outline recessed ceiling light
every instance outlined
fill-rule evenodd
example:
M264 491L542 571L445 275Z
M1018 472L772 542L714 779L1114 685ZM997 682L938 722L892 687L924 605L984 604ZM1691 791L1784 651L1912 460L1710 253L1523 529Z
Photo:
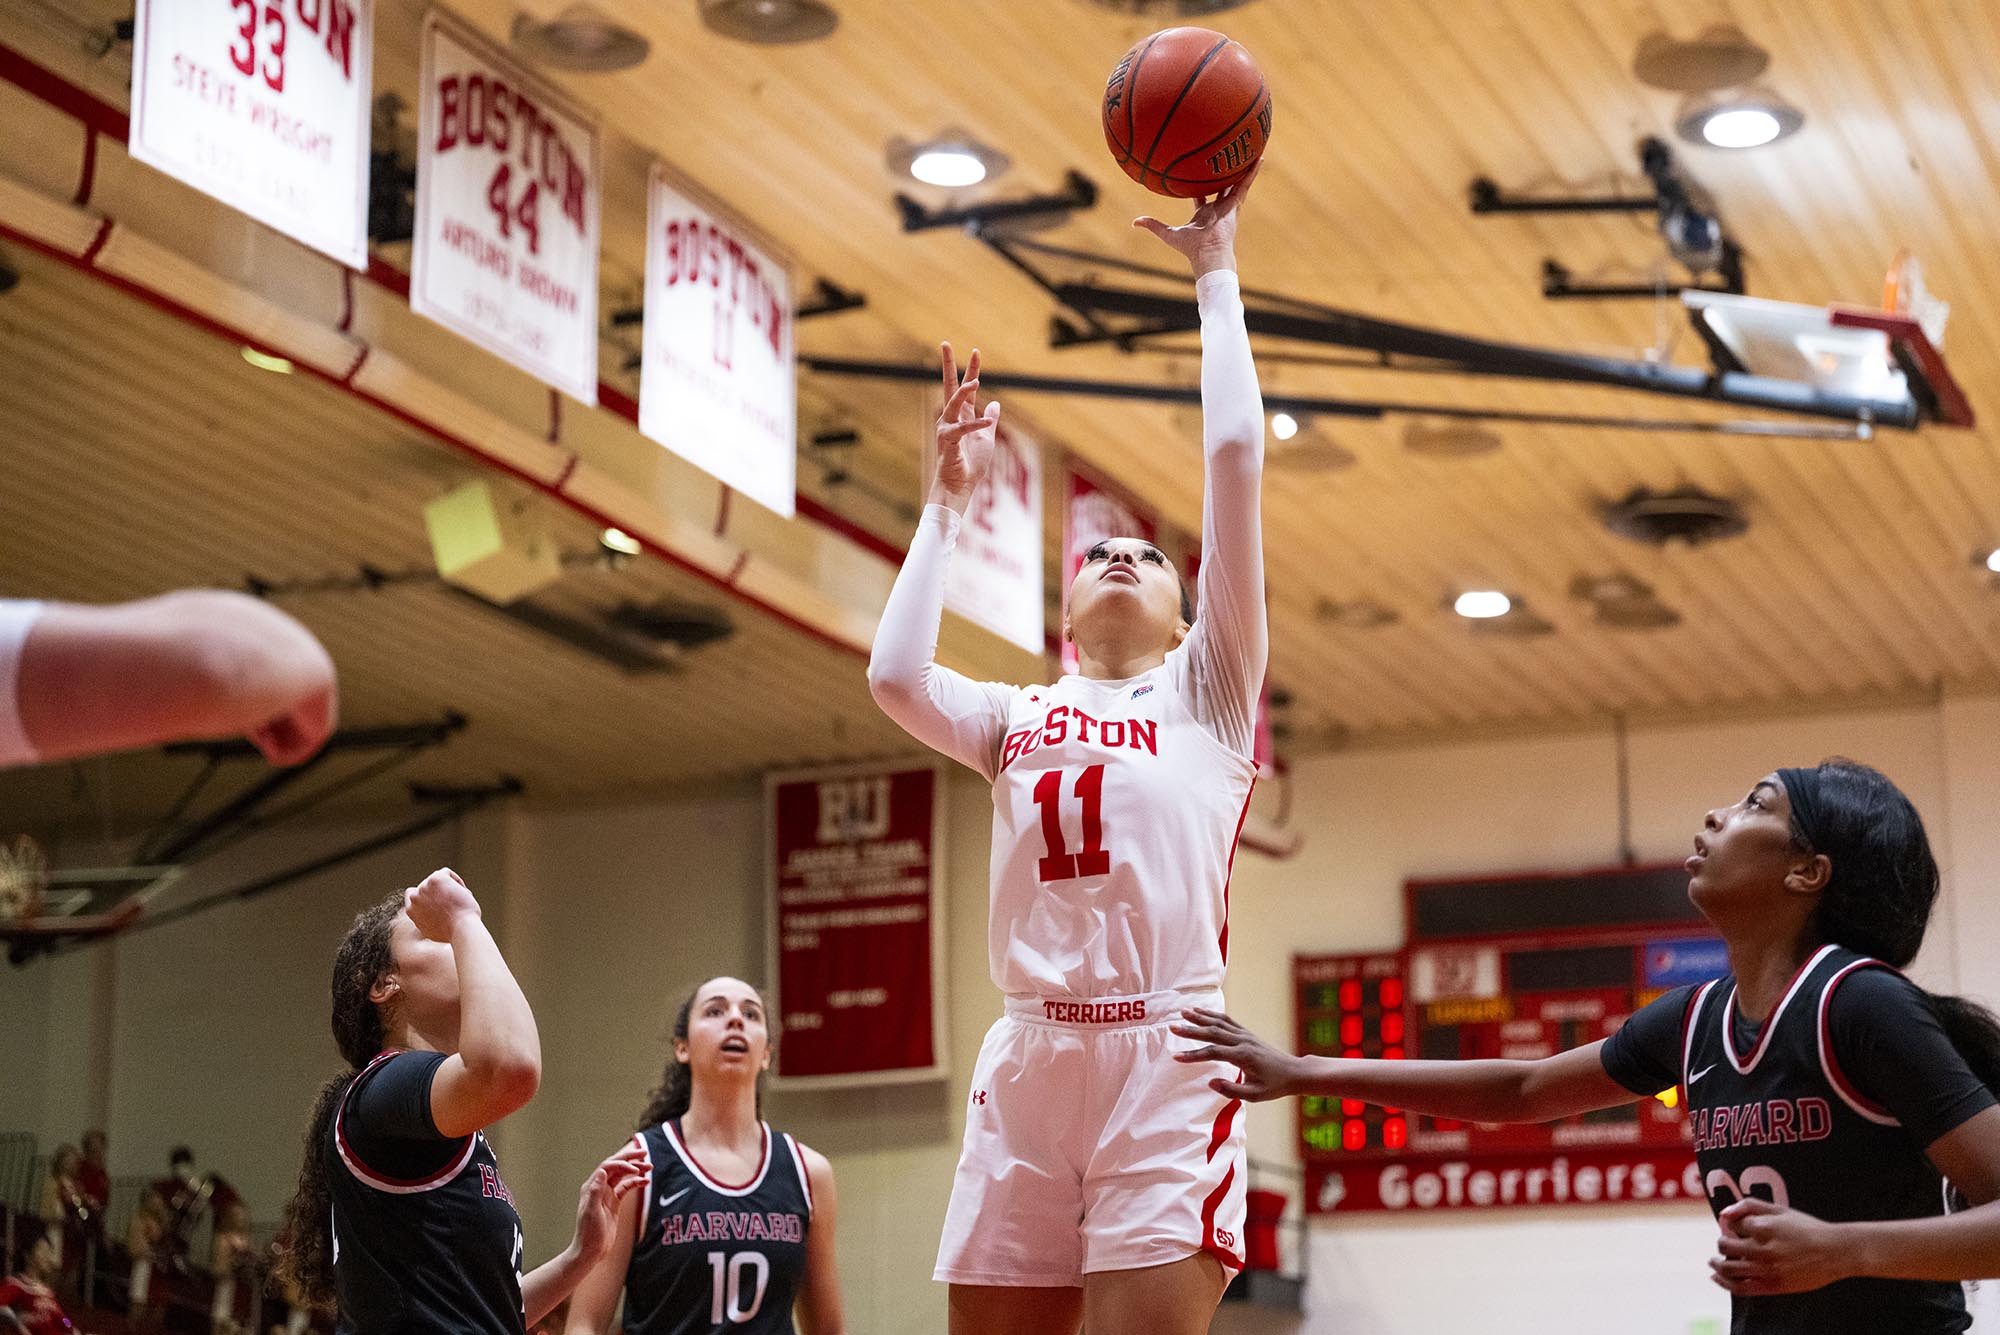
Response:
M961 188L979 183L987 174L985 164L973 153L957 147L940 147L921 152L913 160L909 169L911 175L921 182L947 188Z
M1705 146L1734 149L1763 146L1795 132L1803 123L1804 114L1769 90L1745 89L1728 92L1695 95L1684 102L1677 117L1677 133L1687 142Z
M1291 440L1299 431L1299 422L1290 414L1280 411L1272 414L1270 418L1270 428L1274 437L1280 441Z
M950 189L969 187L998 175L1010 164L1007 157L960 130L947 130L927 140L917 143L899 138L891 140L887 148L887 162L892 171L929 185Z
M1983 562L1987 570L1996 574L2000 574L2000 548L1996 548L1986 554Z
M643 552L643 546L636 538L615 527L606 527L600 535L600 545L608 551L622 556L637 556Z
M243 360L250 365L259 369L280 374L293 374L294 364L288 359L262 352L246 344L241 350Z
M1462 593L1453 601L1453 610L1462 617L1481 620L1505 616L1513 607L1513 600L1504 592L1489 590L1475 590Z

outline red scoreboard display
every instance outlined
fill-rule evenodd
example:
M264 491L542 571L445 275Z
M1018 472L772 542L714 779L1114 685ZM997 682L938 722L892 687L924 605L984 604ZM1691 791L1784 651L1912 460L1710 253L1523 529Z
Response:
M1298 1051L1316 1055L1385 1059L1537 1059L1609 1036L1635 1010L1671 987L1715 977L1728 968L1722 947L1685 898L1686 874L1678 867L1410 883L1406 890L1411 945L1394 953L1293 957ZM1298 1121L1310 1212L1419 1211L1702 1199L1702 1191L1676 1091L1655 1098L1545 1125L1488 1125L1433 1118L1334 1096L1300 1099Z

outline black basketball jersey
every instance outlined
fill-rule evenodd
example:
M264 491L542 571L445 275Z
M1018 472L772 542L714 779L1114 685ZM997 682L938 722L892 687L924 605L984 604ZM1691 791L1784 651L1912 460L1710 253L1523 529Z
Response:
M1682 1081L1695 1150L1712 1208L1718 1212L1742 1197L1757 1196L1828 1221L1889 1220L1936 1216L1944 1210L1942 1177L1897 1120L1862 1094L1841 1069L1829 1037L1828 1012L1837 984L1857 970L1888 966L1830 944L1805 963L1766 1021L1754 1034L1739 1015L1733 976L1707 984L1692 995L1683 1024ZM1744 1335L1953 1335L1970 1325L1959 1284L1857 1277L1802 1294L1735 1299L1731 1331Z
M626 1273L624 1328L627 1335L793 1335L792 1308L806 1268L806 1240L812 1213L811 1192L803 1153L792 1138L761 1123L763 1150L756 1174L740 1186L723 1183L705 1171L687 1149L676 1118L638 1134L651 1163L640 1225Z
M389 1052L376 1057L347 1089L322 1148L331 1187L337 1326L340 1335L526 1335L520 1281L522 1238L518 1214L483 1132L455 1140L438 1133L428 1111L431 1081L445 1057L437 1053Z

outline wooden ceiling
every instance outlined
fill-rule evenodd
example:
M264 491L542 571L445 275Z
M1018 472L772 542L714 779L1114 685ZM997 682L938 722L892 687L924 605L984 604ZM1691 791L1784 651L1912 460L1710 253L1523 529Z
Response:
M1653 274L1663 250L1647 219L1617 215L1474 217L1466 200L1474 176L1545 194L1634 184L1638 138L1666 136L1745 249L1751 293L1811 303L1875 300L1890 256L1908 246L1952 306L1948 355L1988 426L1837 442L1504 424L1498 452L1451 462L1405 450L1406 417L1315 424L1357 458L1341 472L1273 470L1266 494L1274 673L1297 745L1566 725L1615 713L1709 713L2000 685L2000 596L1970 558L2000 541L2000 314L2000 19L1991 6L1949 0L1722 3L1256 0L1214 19L1258 56L1275 91L1277 128L1239 243L1246 282L1303 298L1486 337L1628 356L1665 344L1675 361L1702 360L1683 318L1646 300L1548 302L1538 289L1545 256L1585 276ZM1076 168L1103 187L1101 202L1044 239L1136 262L1173 259L1127 222L1155 205L1110 162L1095 121L1103 75L1154 22L1071 0L964 0L947 7L841 0L836 34L803 47L755 47L715 36L682 1L601 6L646 32L653 55L634 72L561 79L605 117L604 308L635 294L642 261L644 158L656 153L747 217L795 258L801 289L822 276L867 295L867 310L800 324L801 353L920 360L942 338L979 345L996 370L1194 383L1191 356L1048 347L1048 298L976 240L950 229L904 234L891 199L901 189L937 206L1045 192ZM53 463L1 498L0 583L77 597L424 559L415 511L461 465L321 390L238 369L206 336L166 326L128 338L154 318L85 279L26 263L32 279L0 303L0 352L41 376L0 390L22 450ZM867 701L859 664L737 608L741 634L666 683L639 678L576 692L572 651L543 644L428 591L299 604L337 650L354 710L374 720L447 702L481 715L455 753L468 772L530 769L552 792L594 792L894 746ZM1676 99L1633 78L1633 52L1656 30L1687 37L1711 22L1731 22L1772 52L1766 82L1806 113L1802 132L1765 149L1728 154L1672 140ZM862 434L836 487L802 446L801 487L887 538L904 540L927 407L921 390L804 374L800 433L850 426ZM1198 419L1168 406L1018 393L1009 415L1193 530L1199 515ZM1746 414L1605 390L1280 363L1269 359L1263 377L1271 391L1709 421ZM1747 536L1692 550L1641 547L1605 531L1598 510L1636 487L1689 484L1740 500L1752 520ZM953 196L892 176L887 141L965 129L1013 159L989 185ZM1620 573L1647 581L1683 619L1669 630L1610 630L1570 593L1575 578ZM413 97L418 0L377 0L377 90ZM1554 630L1533 639L1479 633L1444 607L1466 586L1513 591ZM518 0L457 0L459 12L504 38ZM1392 610L1393 624L1353 630L1323 609L1361 599ZM123 49L72 76L122 100ZM180 492L212 518L189 527L147 494ZM668 590L684 578L651 565L610 577ZM345 451L384 450L360 491ZM206 404L224 404L245 430L217 437ZM608 340L606 378L637 391ZM95 0L76 10L121 17L128 4ZM309 440L289 425L307 411L323 426Z

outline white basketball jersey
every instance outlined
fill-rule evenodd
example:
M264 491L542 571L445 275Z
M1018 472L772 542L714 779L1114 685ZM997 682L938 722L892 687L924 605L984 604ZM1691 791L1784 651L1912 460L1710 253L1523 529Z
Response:
M1184 687L1189 646L1182 646L1160 668L1116 683L1066 675L1052 686L1017 688L1009 705L994 787L989 952L992 980L1005 993L1089 998L1220 987L1227 950L1228 880L1256 769L1254 761L1229 749L1191 713Z

